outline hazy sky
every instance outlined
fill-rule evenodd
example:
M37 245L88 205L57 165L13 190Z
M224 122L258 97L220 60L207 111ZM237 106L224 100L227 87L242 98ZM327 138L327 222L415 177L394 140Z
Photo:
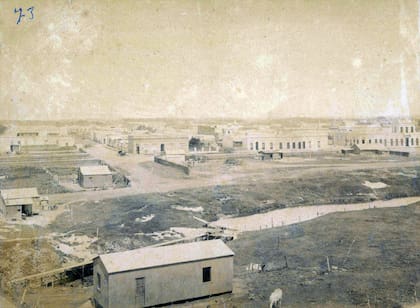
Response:
M63 118L168 116L189 117L262 117L267 115L282 116L336 116L351 117L389 115L395 116L420 115L420 74L419 3L414 0L368 0L225 1L121 1L56 0L22 1L0 0L0 119L52 119ZM15 9L22 8L24 15L18 25Z

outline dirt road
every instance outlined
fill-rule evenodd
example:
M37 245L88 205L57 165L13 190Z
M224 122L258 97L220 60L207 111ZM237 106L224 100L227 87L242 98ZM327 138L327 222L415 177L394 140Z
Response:
M224 185L241 184L251 181L270 181L261 170L247 170L244 172L237 172L220 174L216 173L206 176L194 175L194 170L192 176L187 176L172 168L153 163L151 157L140 157L133 155L119 156L115 151L98 144L86 149L89 154L94 157L102 160L125 173L130 179L131 183L130 187L107 190L95 191L86 191L69 193L55 194L49 196L52 203L57 204L71 201L79 199L96 200L100 200L125 196L135 195L158 192L164 193L177 190L212 186L217 185ZM363 170L398 167L414 167L419 165L418 160L410 160L406 161L394 160L367 161L365 162L344 161L337 163L328 164L324 162L317 164L312 160L304 161L298 164L293 160L289 163L286 161L279 164L275 164L269 165L270 172L283 169L293 169L293 177L302 177L311 173L330 169L347 171L356 170Z

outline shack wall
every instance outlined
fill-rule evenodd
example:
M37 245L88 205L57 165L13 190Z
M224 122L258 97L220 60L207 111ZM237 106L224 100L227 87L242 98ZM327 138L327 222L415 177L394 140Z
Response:
M233 256L213 259L165 266L141 270L118 273L109 275L109 291L108 295L109 303L109 307L140 307L136 302L136 278L145 278L145 296L144 301L145 307L197 298L217 294L232 292L233 266ZM203 282L203 267L211 267L211 281L207 282Z
M80 185L85 188L101 188L108 187L112 186L112 174L102 175L85 175L81 174L81 180Z

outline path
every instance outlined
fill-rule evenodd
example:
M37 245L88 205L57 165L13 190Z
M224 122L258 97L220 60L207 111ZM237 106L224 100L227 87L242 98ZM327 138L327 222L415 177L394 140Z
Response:
M339 212L356 211L374 208L385 208L405 206L418 202L420 202L420 196L415 197L399 198L385 201L379 200L365 203L347 204L320 205L314 206L294 207L276 210L265 213L252 215L243 217L229 218L222 218L212 223L210 225L231 228L240 232L253 231L269 228L283 226L310 220L330 213Z

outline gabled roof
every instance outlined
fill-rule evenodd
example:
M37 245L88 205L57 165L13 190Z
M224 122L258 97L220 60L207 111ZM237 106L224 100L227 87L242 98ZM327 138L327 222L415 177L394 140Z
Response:
M108 175L113 173L109 170L108 166L103 165L99 165L97 166L82 166L80 167L80 171L82 175Z
M191 262L210 259L233 256L233 252L222 240L211 240L209 241L203 241L166 246L156 247L148 247L122 252L113 253L97 256L102 262L106 270L109 274L127 271L137 270L181 263Z
M38 193L37 188L33 187L31 188L27 188L7 189L3 189L0 191L1 195L4 200L17 199L23 199L30 198L39 197Z

